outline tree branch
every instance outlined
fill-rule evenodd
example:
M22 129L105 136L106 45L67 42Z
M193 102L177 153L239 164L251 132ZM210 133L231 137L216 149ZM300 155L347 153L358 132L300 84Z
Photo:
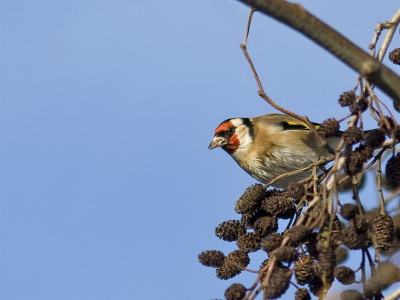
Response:
M400 77L381 63L333 29L303 9L300 5L291 3L281 0L238 0L282 22L296 30L302 33L335 56L357 72L363 77L380 88L385 93L389 96L400 106Z

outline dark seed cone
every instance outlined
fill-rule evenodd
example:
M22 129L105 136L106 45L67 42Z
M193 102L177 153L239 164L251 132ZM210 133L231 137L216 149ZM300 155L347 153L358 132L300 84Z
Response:
M337 264L342 263L346 261L348 257L348 249L343 247L338 247L335 252L336 256L336 262Z
M218 225L215 230L215 233L217 237L226 241L233 241L237 240L239 236L246 233L246 229L245 228L239 221L235 220L230 220L222 223Z
M334 278L333 272L336 265L336 260L335 253L334 249L330 248L323 248L319 251L318 258L318 262L321 267L321 277L325 277L325 283L329 283L333 282Z
M348 249L353 250L357 249L366 248L368 245L365 234L360 234L356 231L354 227L350 227L342 230L343 243Z
M263 216L259 218L253 223L253 228L255 233L261 237L266 235L267 234L272 232L276 232L278 229L278 223L277 219L271 216Z
M356 127L350 127L346 130L345 130L343 134L344 142L351 145L352 144L358 143L363 140L363 132L360 128Z
M372 226L373 232L378 243L378 248L384 250L386 250L392 245L394 237L394 224L392 219L389 215L385 214L381 214L376 217L372 223Z
M349 285L354 283L355 281L355 274L353 270L348 267L344 266L339 266L341 267L336 267L334 271L334 275L337 280L344 285Z
M340 210L340 214L343 219L348 220L349 220L353 219L356 214L358 214L358 208L356 205L350 204L345 204L341 206Z
M309 288L312 294L318 297L323 297L323 283L320 277L316 276L314 276L309 284Z
M305 242L308 238L312 231L311 229L303 225L297 225L295 226L294 226L285 233L285 237L289 235L289 244L295 246L296 246L300 243L301 243Z
M241 284L234 283L236 284L232 284L225 292L225 299L228 300L240 300L244 298L246 293L246 288Z
M338 101L340 105L341 106L343 107L352 105L355 101L356 99L356 95L354 91L347 91L340 95L340 97Z
M393 215L392 221L393 219L394 227L394 237L392 245L389 249L384 251L384 254L388 256L392 255L400 250L400 215L398 214L394 216Z
M253 228L254 222L260 218L261 217L266 216L270 216L266 212L260 209L256 209L255 211L250 212L246 212L242 214L241 219L240 221L245 228Z
M295 262L294 267L294 275L296 280L299 285L304 285L311 282L311 280L314 276L313 271L313 267L312 269L313 262L310 257L311 256L304 255L306 256L302 256L299 260Z
M351 221L358 233L364 233L366 232L368 228L368 224L366 219L365 216L359 215L358 214L354 216L354 217Z
M288 263L292 262L296 260L298 256L297 250L293 247L288 246L284 246L276 249L272 252L271 251L271 256L277 257L276 258L277 261L288 262Z
M394 128L398 125L397 124L393 119L392 117L386 116L384 117L382 117L378 124L379 124L379 128L384 132L389 132Z
M304 186L297 183L292 183L290 184L289 184L284 193L284 195L290 197L294 199L297 204L296 200L297 201L299 201L305 196L306 192L305 188Z
M271 233L261 239L261 245L262 249L268 253L280 247L281 243L283 239L283 236L277 233Z
M307 289L305 288L299 288L295 293L295 300L311 300L311 297Z
M364 300L364 298L362 294L359 291L352 289L348 290L346 290L341 293L340 295L340 299L343 300Z
M223 279L226 280L232 278L237 275L241 273L242 269L248 267L246 266L250 263L250 259L247 253L241 250L234 250L234 251L228 254L225 259L223 265L216 270L216 275L219 279Z
M367 147L376 148L380 146L385 140L385 133L381 130L377 129L371 131L366 134L365 143Z
M205 266L212 267L216 268L222 266L225 258L225 256L221 251L213 250L208 250L210 251L205 251L199 254L198 258L200 263L204 265Z
M390 52L389 55L389 59L393 64L400 65L400 48L396 48Z
M249 232L239 236L237 243L238 248L244 251L249 252L254 252L260 249L261 247L260 242L260 238L257 234L253 232Z
M386 165L386 178L388 186L392 189L396 189L400 187L400 152L396 155L391 157L388 161Z
M363 144L360 145L360 146L356 148L353 152L352 151L346 159L345 166L345 168L346 174L351 176L356 175L356 174L361 172L364 164L367 161L372 157L373 153L373 149L370 147L368 147Z
M293 202L289 197L281 196L274 196L266 198L261 202L261 209L268 213L281 219L286 219L290 218L295 214L296 210L295 204Z
M263 198L265 191L265 190L262 184L254 184L246 189L246 190L236 203L235 207L235 211L238 213L242 213L252 211L258 206Z
M267 259L263 261L260 266L260 270L266 266L268 264L269 260L270 259ZM283 267L283 263L281 262L276 262L274 268L279 267ZM263 273L261 277L260 276L260 281L262 281L261 279L262 279L263 277L264 279L266 274Z
M350 104L350 109L351 113L354 113L363 112L368 108L368 104L364 96L360 96L356 98L355 102L351 105Z
M325 138L334 137L338 135L340 126L338 121L333 118L329 118L322 123L318 129L318 134Z
M313 232L310 235L309 239L305 242L305 246L310 256L314 258L317 258L318 254L317 246L319 233Z
M267 299L276 299L280 297L281 295L285 293L289 286L291 274L289 269L285 267L276 267L272 272L268 285L264 288L264 297Z

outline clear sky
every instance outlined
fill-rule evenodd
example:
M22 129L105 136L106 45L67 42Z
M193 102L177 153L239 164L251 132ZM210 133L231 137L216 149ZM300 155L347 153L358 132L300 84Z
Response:
M251 285L256 277L247 274L228 281L216 279L214 270L200 265L196 256L203 250L218 249L228 253L236 246L219 240L214 235L214 228L223 221L239 217L233 212L234 203L244 190L255 181L244 172L220 149L207 151L215 126L229 117L250 117L276 112L257 96L257 87L239 46L243 39L249 8L236 1L207 0L203 1L64 0L54 1L0 0L0 300L42 299L207 299L222 298L226 287L235 282ZM340 94L354 87L357 76L353 71L301 35L258 13L254 20L248 47L267 93L279 104L317 122L330 117L341 118L348 113L336 103ZM366 49L371 41L376 23L388 20L399 7L399 0L371 1L299 1L311 12ZM400 45L398 34L391 49ZM260 258L249 266L257 269Z

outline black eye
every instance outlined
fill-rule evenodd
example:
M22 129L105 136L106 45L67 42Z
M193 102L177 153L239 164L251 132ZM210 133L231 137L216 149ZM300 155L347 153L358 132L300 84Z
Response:
M231 135L235 132L235 127L230 127L231 128L228 128L227 132L230 136Z

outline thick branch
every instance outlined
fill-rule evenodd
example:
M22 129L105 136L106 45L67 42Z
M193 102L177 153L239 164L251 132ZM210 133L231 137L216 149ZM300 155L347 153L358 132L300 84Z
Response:
M299 4L292 4L282 0L239 0L272 17L284 23L305 35L359 73L363 77L380 88L384 92L389 96L400 106L400 77L381 63L333 29L306 11Z

